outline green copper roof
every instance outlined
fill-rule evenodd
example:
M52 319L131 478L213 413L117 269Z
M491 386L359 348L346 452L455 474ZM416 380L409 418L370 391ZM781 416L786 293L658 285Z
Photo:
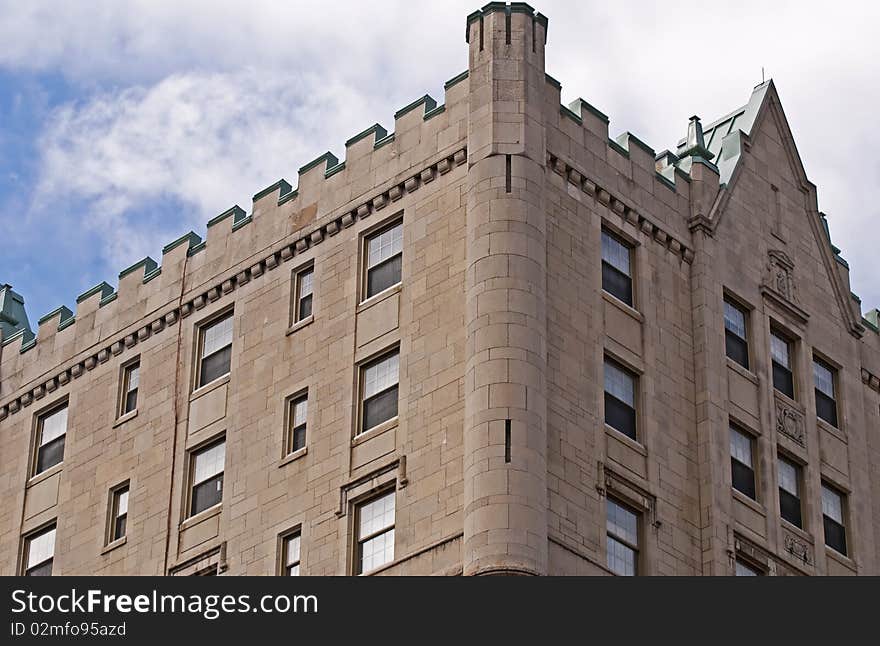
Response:
M749 134L765 95L772 81L769 80L755 87L747 104L722 117L702 128L702 137L706 149L713 155L712 159L718 167L720 176L720 183L725 185L729 181L740 155L739 141L735 133L739 131ZM681 157L688 147L688 137L679 141L675 152Z

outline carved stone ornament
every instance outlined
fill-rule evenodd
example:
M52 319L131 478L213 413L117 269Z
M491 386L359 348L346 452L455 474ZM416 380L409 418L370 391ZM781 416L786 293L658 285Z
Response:
M777 292L778 295L793 303L798 303L797 288L793 278L793 274L794 264L784 252L777 250L771 250L768 254L767 274L765 278L765 285Z
M805 440L804 417L802 413L791 406L787 403L777 398L775 403L776 415L776 431L789 437L800 445L804 447L806 446Z
M784 549L792 555L792 556L806 564L811 564L812 558L810 546L804 541L797 537L787 532L784 534Z
M797 287L794 277L794 265L790 258L781 250L769 250L764 279L761 286L761 293L778 307L796 320L805 323L809 317L808 313L800 306Z

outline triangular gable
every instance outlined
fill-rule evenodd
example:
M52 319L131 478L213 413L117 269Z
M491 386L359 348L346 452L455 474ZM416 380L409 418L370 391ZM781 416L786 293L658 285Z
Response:
M808 197L805 203L807 210L807 219L814 236L837 302L850 333L860 338L866 329L861 323L861 313L854 310L849 290L838 270L836 256L818 209L816 186L808 179L774 83L770 80L756 87L747 106L710 125L713 130L711 145L717 146L719 170L727 175L708 216L710 229L714 233L724 215L730 194L738 179L742 165L742 155L747 154L754 133L759 132L766 119L772 119L779 132L790 167L797 181ZM722 144L717 143L718 135L722 135Z

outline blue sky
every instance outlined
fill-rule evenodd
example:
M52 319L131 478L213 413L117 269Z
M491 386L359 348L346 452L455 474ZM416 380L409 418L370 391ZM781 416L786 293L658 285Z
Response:
M103 280L116 286L118 272L148 254L160 261L162 246L191 229L202 235L207 220L236 203L249 211L251 195L282 177L295 183L297 168L328 149L342 158L346 139L377 121L392 130L394 111L427 92L443 102L442 82L467 68L464 19L480 3L389 1L383 3L147 1L84 0L76 3L0 0L0 247L0 278L24 296L31 323L63 303L74 310L76 295ZM533 4L550 18L547 71L562 82L564 102L582 96L611 117L611 135L629 129L658 151L671 146L685 133L688 117L696 113L708 121L745 103L763 68L775 80L810 180L817 184L820 208L828 214L832 237L850 263L852 286L866 309L880 306L877 249L880 241L880 130L876 125L876 106L880 105L880 49L873 29L880 21L877 2L715 2L713 13L696 11L697 3L676 1L615 3L550 0Z

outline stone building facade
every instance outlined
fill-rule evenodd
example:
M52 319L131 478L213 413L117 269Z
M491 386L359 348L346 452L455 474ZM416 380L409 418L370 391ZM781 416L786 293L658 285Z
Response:
M283 179L255 195L250 215L236 206L209 221L206 239L187 234L163 248L161 266L148 257L120 273L117 289L103 282L29 328L22 298L7 285L0 290L0 574L552 574L726 575L731 574L880 574L880 340L877 309L863 316L849 285L848 266L831 242L772 81L757 86L745 106L710 125L692 117L683 141L659 154L629 132L609 140L607 117L583 100L560 106L560 85L544 71L547 19L523 3L492 3L467 18L468 71L448 81L443 105L426 96L395 113L393 134L376 124L346 142L344 162L328 152L300 169L296 188Z

